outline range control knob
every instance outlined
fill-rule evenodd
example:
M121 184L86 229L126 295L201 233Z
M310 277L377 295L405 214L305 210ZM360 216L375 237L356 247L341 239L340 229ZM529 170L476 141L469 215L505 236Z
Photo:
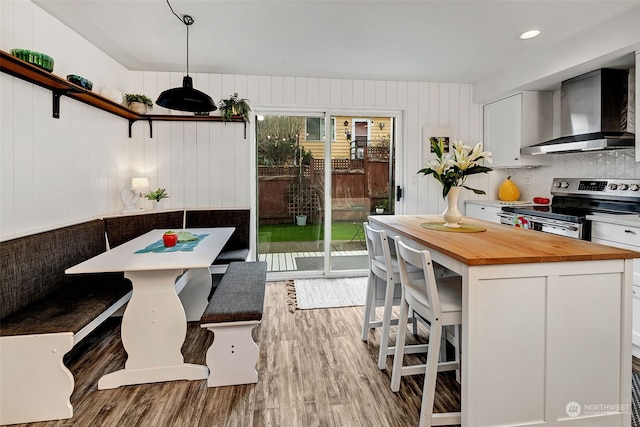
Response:
M619 184L618 189L621 190L626 190L630 187L626 184Z
M556 188L560 188L561 184L559 181L555 181L553 184L554 187Z
M569 183L564 181L563 181L561 182L560 183L560 188L567 188L569 187Z
M633 191L638 191L640 188L640 186L637 184L631 184L630 186L630 190Z
M612 184L609 184L609 189L614 190L616 190L618 187L618 185L614 183L610 183Z

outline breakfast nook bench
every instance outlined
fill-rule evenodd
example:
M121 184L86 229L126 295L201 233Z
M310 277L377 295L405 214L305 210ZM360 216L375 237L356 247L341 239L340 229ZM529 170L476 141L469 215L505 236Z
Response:
M65 276L65 269L106 251L105 228L102 220L91 220L82 223L5 241L0 244L0 286L2 294L0 309L0 425L69 418L74 414L70 399L74 387L74 377L64 364L63 357L82 339L129 301L131 294L131 282L123 277L123 273L91 274L75 277Z
M208 387L255 383L259 380L256 366L259 354L259 348L252 336L252 331L262 320L267 268L266 262L234 262L230 263L201 318L201 327L214 332L214 340L207 352L206 360L209 370Z

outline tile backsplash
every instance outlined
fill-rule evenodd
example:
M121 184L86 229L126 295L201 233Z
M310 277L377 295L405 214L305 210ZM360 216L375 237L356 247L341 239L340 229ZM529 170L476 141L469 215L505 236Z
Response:
M521 191L521 200L530 200L536 196L549 196L552 180L557 177L598 178L631 178L640 179L640 163L636 163L634 149L605 151L586 153L553 154L553 165L534 168L504 169L498 171L500 175L498 184L509 175Z

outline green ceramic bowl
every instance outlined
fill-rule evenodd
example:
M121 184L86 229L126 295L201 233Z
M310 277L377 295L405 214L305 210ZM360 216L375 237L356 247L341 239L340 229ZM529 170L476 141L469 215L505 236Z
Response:
M82 87L90 91L92 90L93 84L92 82L85 78L77 75L67 75L67 80L72 83Z
M54 63L54 59L49 56L45 54L33 51L22 49L12 49L10 52L11 55L37 66L49 72L53 72Z

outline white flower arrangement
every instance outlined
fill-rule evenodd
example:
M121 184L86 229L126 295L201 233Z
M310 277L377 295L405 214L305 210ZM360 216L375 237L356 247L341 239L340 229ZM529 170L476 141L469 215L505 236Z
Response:
M443 185L443 198L446 197L452 187L459 186L471 190L477 194L486 194L485 191L471 188L463 184L469 175L490 172L492 168L479 164L483 160L492 163L492 153L488 151L483 151L483 143L478 143L472 148L461 141L457 141L453 143L453 151L447 155L444 153L444 138L431 138L431 145L436 156L436 158L429 160L425 165L425 167L417 172L426 175L431 175Z

